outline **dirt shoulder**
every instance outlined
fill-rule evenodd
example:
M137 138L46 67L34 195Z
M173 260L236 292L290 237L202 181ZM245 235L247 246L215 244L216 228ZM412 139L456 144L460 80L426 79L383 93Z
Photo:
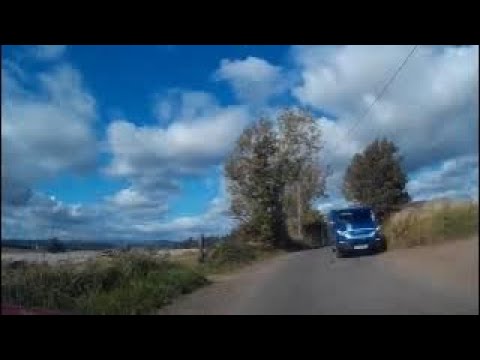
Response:
M478 291L479 265L478 261L479 247L479 240L477 236L467 239L429 246L424 246L408 249L400 249L387 252L381 256L381 260L385 262L393 271L406 277L416 278L420 281L429 282L433 285L463 292L474 294L478 297Z

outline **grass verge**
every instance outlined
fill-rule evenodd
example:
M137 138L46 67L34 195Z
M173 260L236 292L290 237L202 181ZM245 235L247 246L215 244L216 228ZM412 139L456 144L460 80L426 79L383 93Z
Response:
M128 253L115 255L108 258L98 258L82 265L76 264L48 265L22 264L11 267L2 265L2 304L20 305L26 308L35 308L57 310L74 314L111 315L126 315L149 314L170 303L174 298L190 292L209 283L208 276L236 270L253 262L273 256L279 252L244 244L222 243L210 250L204 263L198 264L198 254L192 253L177 257L167 256L160 258L147 254Z
M405 209L391 216L386 222L383 229L387 242L387 248L406 248L423 245L429 245L454 240L467 238L478 233L478 203L470 202L454 202L444 201L427 203L419 208Z
M252 263L271 258L284 252L283 250L267 248L258 245L228 242L226 243L217 244L214 248L210 250L205 263L198 265L199 269L205 276L226 273L238 270Z
M36 307L50 309L56 309L71 313L90 314L147 314L168 303L178 295L190 292L209 282L204 276L193 268L162 259L156 259L150 256L134 255L121 255L107 261L96 260L82 267L71 265L50 266L46 265L29 265L14 269L2 269L2 303L21 305L28 308Z

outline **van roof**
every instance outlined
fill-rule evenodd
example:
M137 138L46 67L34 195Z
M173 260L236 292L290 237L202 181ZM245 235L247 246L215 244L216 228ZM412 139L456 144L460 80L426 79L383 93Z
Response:
M339 209L333 209L329 212L333 214L335 213L347 211L364 210L368 210L366 211L372 210L371 207L361 206L353 206L351 207Z

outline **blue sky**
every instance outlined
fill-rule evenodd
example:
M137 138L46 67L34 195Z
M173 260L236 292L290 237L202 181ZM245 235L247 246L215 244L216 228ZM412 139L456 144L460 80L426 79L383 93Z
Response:
M19 232L37 237L56 235L67 238L181 239L201 233L224 233L234 225L228 214L228 196L222 174L223 161L243 129L262 113L272 116L284 106L302 106L312 111L323 130L324 148L321 161L332 165L333 173L327 184L329 197L317 203L322 210L345 204L339 189L344 170L352 156L377 136L387 136L399 144L410 180L409 191L416 200L442 197L478 199L478 46L421 46L384 96L354 131L350 130L385 82L410 51L411 46L255 46L242 45L204 46L164 46L2 45L2 237L14 236Z

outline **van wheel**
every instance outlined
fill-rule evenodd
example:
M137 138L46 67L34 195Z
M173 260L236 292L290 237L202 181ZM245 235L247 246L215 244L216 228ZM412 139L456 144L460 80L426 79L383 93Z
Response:
M344 256L344 254L338 249L336 249L336 257L339 258L343 258Z
M386 241L385 239L382 239L381 244L379 248L379 252L378 250L379 253L384 252L387 250L387 246Z

